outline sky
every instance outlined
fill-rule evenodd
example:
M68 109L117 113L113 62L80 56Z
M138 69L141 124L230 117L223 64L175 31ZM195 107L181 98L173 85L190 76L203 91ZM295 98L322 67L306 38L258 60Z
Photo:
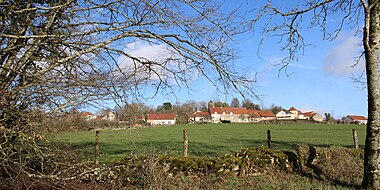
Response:
M246 69L252 76L257 75L257 81L254 85L254 90L261 98L252 100L265 108L269 108L273 104L281 106L286 109L288 109L293 106L303 112L310 111L316 111L322 115L327 112L332 114L336 118L340 118L347 115L367 115L367 95L365 86L354 82L354 78L360 77L365 70L363 59L354 67L356 57L360 55L361 50L360 39L360 34L356 36L354 29L348 27L343 29L335 40L331 41L326 41L322 40L322 33L317 29L304 30L303 34L307 43L312 45L305 48L304 53L299 53L298 60L291 62L285 71L280 69L278 65L287 53L280 50L281 46L278 42L278 39L266 39L261 47L258 46L261 38L260 32L253 32L241 37L235 46L239 52L239 57L234 63L237 68ZM158 95L154 98L148 99L145 103L152 106L162 105L163 102L186 102L187 100L204 101L208 102L209 100L222 101L230 103L233 97L243 99L240 95L232 93L230 94L218 94L216 88L202 78L198 78L193 82L191 90L182 88L176 91L174 96ZM148 45L141 44L134 49L135 53L142 56L150 56L162 53L162 47L153 47ZM251 1L242 1L243 3L239 5L231 1L226 1L228 6L236 6L245 7L247 12L254 6ZM334 24L338 21L331 19L326 22ZM259 55L257 55L258 48L260 51ZM260 28L259 24L256 28Z

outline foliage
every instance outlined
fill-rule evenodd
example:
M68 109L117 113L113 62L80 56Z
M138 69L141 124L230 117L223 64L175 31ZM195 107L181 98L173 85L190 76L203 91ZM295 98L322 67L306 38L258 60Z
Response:
M275 114L276 114L281 111L285 109L281 106L278 106L273 104L270 106L270 110Z
M229 107L229 104L225 102L218 101L214 102L211 101L211 107ZM210 104L209 105L210 107Z
M246 107L247 109L254 110L261 110L261 109L260 105L256 104L254 104L251 100L247 99L246 99L242 101L242 107Z
M156 155L132 156L126 157L110 165L111 173L116 176L111 186L118 189L124 187L128 189L135 188L157 188L164 189L173 188L230 189L311 189L315 188L330 189L351 189L358 188L359 182L351 179L358 179L362 176L362 172L351 172L355 170L361 171L363 159L363 150L358 151L354 149L340 148L320 148L316 147L316 153L312 160L313 164L311 165L305 162L300 162L301 159L310 157L313 152L304 145L300 145L295 153L291 152L275 151L263 147L246 149L216 157L183 157L164 155ZM330 176L325 178L320 178L321 174ZM110 182L102 182L98 185L106 184L110 184ZM333 171L328 169L333 167ZM302 149L307 151L298 151ZM338 178L329 178L333 176Z
M332 113L324 113L326 122L329 122L334 119L332 117L331 114Z
M234 97L231 102L230 105L232 107L236 108L240 107L240 103L238 99L239 98Z

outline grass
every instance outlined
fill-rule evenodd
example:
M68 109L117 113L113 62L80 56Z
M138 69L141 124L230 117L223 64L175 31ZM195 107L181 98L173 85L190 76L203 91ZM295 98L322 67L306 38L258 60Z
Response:
M267 130L271 130L272 148L279 150L289 150L294 149L297 144L311 144L317 146L334 146L353 147L352 129L356 129L358 133L360 147L364 147L365 131L365 126L361 125L335 125L313 124L211 124L206 124L204 125L181 125L121 130L102 130L100 133L100 162L107 162L112 161L134 154L160 154L181 155L183 151L183 129L188 129L189 147L189 156L216 156L231 152L238 151L243 148L250 147L267 146ZM91 160L93 158L95 147L94 149L95 131L82 131L80 132L70 132L58 133L53 137L54 141L66 143L77 148L83 149Z

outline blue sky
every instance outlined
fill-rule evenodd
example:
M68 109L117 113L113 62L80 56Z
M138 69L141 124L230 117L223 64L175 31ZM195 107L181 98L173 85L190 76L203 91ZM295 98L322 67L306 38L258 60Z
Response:
M362 86L354 83L352 77L357 77L361 75L364 70L363 62L353 68L349 67L354 64L355 57L359 55L357 51L359 47L357 46L358 40L351 35L342 33L342 37L332 42L326 41L316 41L313 46L308 47L303 56L300 55L298 61L292 63L287 67L288 76L283 71L279 71L280 67L275 65L279 63L283 55L278 46L273 47L270 43L264 45L261 58L256 55L257 47L253 39L239 45L241 49L240 58L235 63L238 67L245 68L249 67L252 73L257 73L257 83L254 85L256 93L260 95L260 99L253 102L260 103L263 107L268 107L272 104L279 105L287 109L293 106L302 111L316 111L322 114L328 112L333 114L337 119L349 114L356 115L367 115L366 89ZM154 106L161 105L163 101L167 101L174 102L178 101L183 102L190 100L202 101L217 100L224 101L230 104L232 97L238 97L241 101L242 99L238 94L218 94L212 85L200 78L193 86L191 92L184 89L177 92L177 96L161 97L149 100L149 104Z
M366 90L364 86L354 83L353 77L359 77L364 71L364 64L362 59L355 68L351 67L354 63L356 57L360 55L361 48L360 43L361 36L355 36L354 31L348 27L343 29L337 39L333 41L326 41L322 40L322 34L318 28L303 31L307 43L312 45L305 48L305 52L298 55L298 60L291 63L287 68L288 76L284 71L279 72L280 67L276 66L287 53L280 50L281 45L277 43L278 39L267 38L260 48L260 58L257 54L258 46L261 37L259 29L242 37L237 45L240 57L234 64L239 68L248 68L249 72L253 75L257 74L257 83L253 85L256 93L260 95L260 100L253 100L257 103L261 103L263 107L268 107L273 104L282 106L287 109L293 106L303 111L316 111L322 114L328 112L333 114L337 118L350 114L363 115L367 116L367 105ZM188 91L184 89L177 91L176 97L158 97L147 102L154 106L161 105L163 101L171 101L171 102L191 100L201 101L218 100L230 103L233 96L242 99L238 94L218 94L213 86L201 79L194 83L192 91ZM234 6L238 6L245 7L248 11L255 5L250 1L242 1L242 6L234 2ZM333 20L334 18L328 21L329 26L334 26L338 20ZM258 25L258 29L262 26Z
M257 81L254 85L254 90L260 97L260 99L253 99L254 103L258 103L267 108L272 104L279 105L287 109L293 106L302 111L316 111L323 115L326 112L332 113L336 119L349 114L356 115L367 115L367 105L366 90L364 87L354 83L352 78L360 76L364 71L364 64L362 59L355 68L351 67L354 63L356 57L360 55L361 50L360 41L361 37L354 35L354 30L349 27L344 27L337 39L333 41L326 41L322 40L322 34L318 28L310 29L305 25L306 29L302 31L307 44L312 44L306 47L304 53L298 53L298 60L290 63L287 68L287 72L280 71L281 66L277 66L287 53L280 50L281 46L276 38L266 38L262 46L258 46L262 36L260 30L262 23L257 23L255 32L248 33L240 37L235 45L239 53L240 58L235 61L234 65L241 70L247 71L251 76L257 76ZM158 94L156 98L147 99L145 103L155 107L167 101L174 102L186 102L187 100L204 101L215 100L230 103L234 96L242 100L241 96L233 93L227 94L218 93L216 87L212 86L211 83L202 78L198 78L191 84L192 90L182 88L175 91L175 95L166 95ZM234 8L238 7L245 11L247 16L253 16L252 9L257 5L257 1L241 0L243 1L226 0L226 7L230 8ZM132 51L140 56L148 57L157 54L162 54L162 47L143 46L145 44L138 44L137 48ZM334 17L326 22L334 27L339 20ZM297 1L286 1L286 5ZM259 55L257 55L258 48L260 51ZM281 4L285 1L277 1ZM303 20L307 20L307 15ZM109 107L114 108L110 104Z

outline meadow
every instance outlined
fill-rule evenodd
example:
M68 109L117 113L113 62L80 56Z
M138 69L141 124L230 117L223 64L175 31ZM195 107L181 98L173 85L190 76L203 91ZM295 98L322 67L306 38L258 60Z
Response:
M162 126L147 128L134 128L119 130L104 129L100 131L100 162L107 162L114 161L133 154L158 154L183 155L183 130L188 129L189 147L189 156L216 156L241 150L243 148L252 147L267 146L267 130L271 130L272 149L281 150L292 150L299 144L309 144L322 147L329 147L333 146L342 147L353 147L352 129L356 129L358 134L360 147L363 148L365 139L365 125L346 125L308 124L200 124L196 125L188 124L186 125ZM63 132L55 134L53 138L55 142L63 143L84 151L89 160L93 160L95 148L95 131L80 131L78 132Z

